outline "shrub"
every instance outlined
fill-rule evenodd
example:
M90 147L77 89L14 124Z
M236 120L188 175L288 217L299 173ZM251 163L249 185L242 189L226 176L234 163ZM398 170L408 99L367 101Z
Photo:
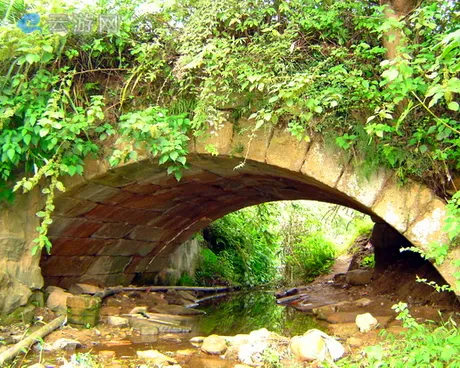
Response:
M300 280L297 281L309 282L323 273L328 271L334 262L336 250L333 244L325 239L323 234L320 232L316 232L303 237L301 237L301 242L294 244L291 249L291 253L286 258L286 267L290 268L293 275L297 275Z

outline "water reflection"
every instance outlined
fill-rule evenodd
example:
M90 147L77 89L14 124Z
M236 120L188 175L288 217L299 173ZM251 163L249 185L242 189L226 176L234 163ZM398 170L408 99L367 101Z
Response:
M199 308L205 311L207 314L197 319L197 324L194 330L197 334L206 336L211 334L226 335L235 335L241 333L248 333L256 329L264 328L288 337L305 333L308 330L314 328L326 330L326 325L320 321L316 320L313 316L300 312L288 307L277 305L272 291L252 291L232 294L228 299L217 299L210 303L203 305Z

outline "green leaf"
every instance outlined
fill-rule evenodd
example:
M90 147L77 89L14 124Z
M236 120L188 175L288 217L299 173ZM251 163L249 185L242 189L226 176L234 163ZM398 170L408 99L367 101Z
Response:
M182 156L178 158L177 161L178 162L182 164L183 165L185 165L187 160L185 156Z
M67 171L70 176L74 176L77 170L76 166L70 165L67 167Z
M170 160L176 161L176 159L177 159L179 155L177 151L174 151L170 153L169 156L172 159Z
M393 81L394 80L398 77L399 73L399 72L396 68L392 68L387 70L386 70L382 73L382 77L384 77L388 78L389 81Z
M14 149L10 148L11 149L8 149L6 153L8 157L11 161L14 161L14 159L16 155L16 151Z
M448 104L448 108L453 111L459 111L459 104L457 102L453 101Z
M33 64L33 63L41 61L40 60L40 56L36 54L27 54L25 58L26 58L26 60L29 64Z
M177 181L180 181L182 177L182 172L179 170L178 170L174 172L174 175Z
M29 145L30 142L32 137L31 136L30 134L27 134L23 136L23 142L27 145Z
M426 145L421 145L419 149L422 154L426 152L428 148Z
M44 127L40 129L39 133L40 137L42 137L46 136L49 132L49 128L46 128Z
M42 211L40 211L36 213L36 216L40 218L42 218L46 216L46 212Z

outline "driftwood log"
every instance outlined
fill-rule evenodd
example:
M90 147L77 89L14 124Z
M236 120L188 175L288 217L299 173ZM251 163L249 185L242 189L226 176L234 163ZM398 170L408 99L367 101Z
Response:
M109 287L101 291L97 292L88 292L84 294L93 295L102 299L109 296L117 294L121 292L128 291L154 291L152 292L161 291L166 291L170 290L183 291L208 292L219 292L232 291L236 289L235 287L220 286L210 287L203 287L181 286L145 286L137 287L131 286L127 287L117 286Z
M66 319L65 315L58 317L49 323L45 325L24 339L9 348L1 353L0 354L0 367L7 362L12 361L18 354L26 349L30 348L33 344L42 339L50 333L58 328L65 323Z

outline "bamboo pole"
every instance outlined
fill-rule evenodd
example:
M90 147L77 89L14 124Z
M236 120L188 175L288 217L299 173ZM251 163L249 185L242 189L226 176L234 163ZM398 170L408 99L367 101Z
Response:
M50 333L58 328L66 322L66 316L64 315L58 317L49 323L50 324L45 325L38 330L19 342L9 348L0 354L0 366L4 365L3 364L12 360L21 352L25 349L29 348L40 339L42 339Z

